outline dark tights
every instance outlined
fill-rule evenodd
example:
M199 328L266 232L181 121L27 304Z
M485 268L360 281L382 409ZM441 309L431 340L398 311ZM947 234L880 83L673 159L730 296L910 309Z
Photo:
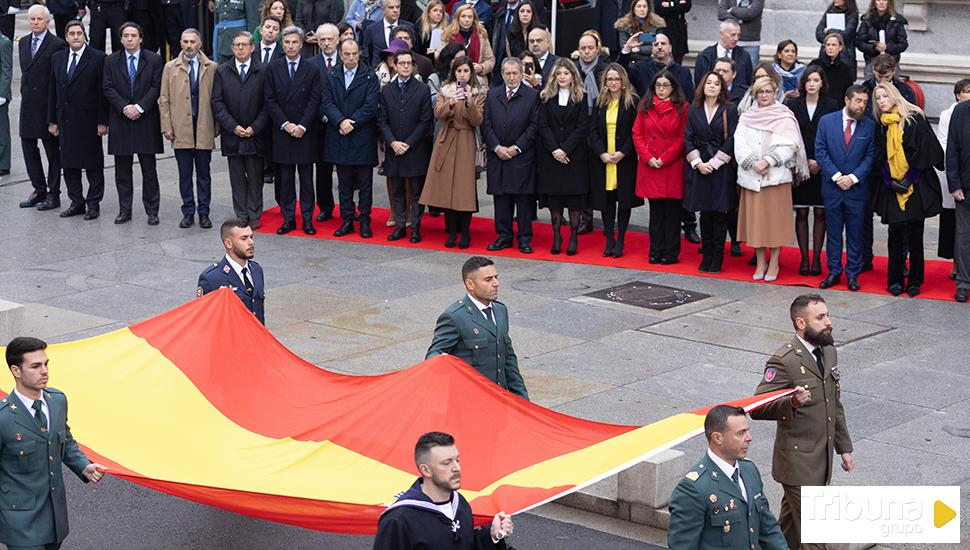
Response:
M813 253L811 265L820 266L820 256L825 240L826 229L825 220L825 212L824 208L818 207L813 207L814 216L813 227L813 236L812 240L813 248ZM796 221L795 225L796 233L796 237L801 254L801 264L809 264L808 249L808 222L809 208L795 208L796 216Z
M604 255L611 255L618 244L621 255L627 229L630 221L632 209L619 207L617 201L617 192L607 190L605 204L601 214L606 240L606 248ZM613 226L616 221L616 227Z

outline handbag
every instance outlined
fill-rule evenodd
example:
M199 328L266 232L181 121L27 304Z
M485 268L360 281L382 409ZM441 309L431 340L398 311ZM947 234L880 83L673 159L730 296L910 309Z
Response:
M487 157L486 150L486 145L480 133L480 129L476 129L476 138L475 165L475 169L476 177L486 171L486 161Z
M890 183L890 187L898 194L906 194L909 190L912 183L905 177L901 180L892 179Z

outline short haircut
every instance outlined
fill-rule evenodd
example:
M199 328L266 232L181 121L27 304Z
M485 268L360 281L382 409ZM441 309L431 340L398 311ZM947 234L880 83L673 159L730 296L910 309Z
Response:
M724 63L729 64L731 69L732 73L737 73L737 64L732 58L726 57L722 57L715 60L714 67L718 63Z
M184 29L181 34L183 35L187 33L194 34L196 35L200 42L202 42L202 36L199 30L190 27Z
M301 41L304 39L305 35L303 29L295 25L291 25L284 28L281 33L284 38L289 35L293 35L294 34L298 35Z
M254 41L252 33L245 31L238 31L233 38L233 44L237 38L242 37L247 39L249 45L254 45Z
M413 51L409 49L401 49L393 54L393 59L396 64L401 56L408 56L411 58L412 64L415 60L415 55Z
M891 54L883 53L875 57L872 63L872 69L874 72L885 73L890 71L894 72L897 66L897 63L895 59Z
M143 37L144 33L142 28L140 24L132 21L126 21L119 27L118 32L119 37L128 28L133 28L138 31L139 37Z
M970 88L970 78L963 78L965 79L958 80L955 84L953 90L954 96L956 96L962 92Z
M68 30L74 27L81 27L82 31L86 39L87 35L83 22L77 19L72 19L65 24L64 31L65 35L67 34Z
M727 422L730 417L743 416L747 414L744 409L736 406L722 404L714 407L709 410L705 418L704 425L704 431L706 439L710 442L714 433L724 433L727 427Z
M319 25L316 30L316 34L321 34L327 31L332 31L339 38L340 32L337 26L331 23L324 23Z
M454 437L446 433L440 432L429 432L420 436L415 446L414 455L415 465L418 466L422 464L426 464L427 456L432 448L437 447L445 447L454 445L455 441Z
M740 25L736 20L728 19L721 22L719 26L719 31L722 32L730 28L736 28L740 29Z
M817 303L825 303L824 299L820 294L814 293L798 295L793 301L790 307L790 318L794 326L797 318L803 315L805 310L809 305Z
M502 61L502 65L503 72L506 65L516 65L520 72L524 71L524 67L521 59L517 57L507 57Z
M473 274L483 267L494 265L494 261L492 259L482 256L473 256L464 262L461 273L463 281L469 278Z
M849 100L853 99L856 95L865 94L868 96L869 92L863 85L853 84L848 87L845 92L844 97Z
M246 228L250 227L249 221L240 218L231 218L223 222L220 228L220 236L222 240L227 239L233 228Z
M381 0L380 3L382 9L386 8L389 3L392 0ZM398 0L399 5L401 4L400 0Z
M392 39L399 34L403 32L407 34L410 39L412 44L416 43L415 42L415 35L414 30L411 26L400 25L395 28L392 34Z
M277 17L272 15L267 15L262 21L260 26L264 26L267 21L271 21L276 23L279 28L282 29L283 25L281 20Z
M5 352L6 361L8 366L22 366L25 354L46 349L47 343L37 338L31 337L15 337L7 346Z
M46 6L42 4L35 4L29 7L27 12L29 17L31 12L39 10L43 10L45 18L49 21L52 17L52 14Z
M830 38L835 38L841 46L845 47L845 42L844 38L841 33L842 32L836 31L832 31L825 35L822 42L823 46Z
M346 44L352 44L358 48L358 50L360 49L360 45L353 39L348 39L345 39L339 43L338 47L338 51L342 52Z

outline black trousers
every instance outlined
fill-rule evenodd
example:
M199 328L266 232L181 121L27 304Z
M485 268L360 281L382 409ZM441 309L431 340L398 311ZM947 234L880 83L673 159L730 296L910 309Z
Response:
M424 211L424 206L418 203L424 186L425 176L420 176L408 178L396 177L387 177L390 181L392 190L391 202L393 215L398 227L404 229L407 217L407 203L408 197L406 197L407 183L410 180L411 192L410 200L411 204L410 210L412 227L420 227L421 218Z
M88 189L87 198L84 197L81 176L82 169L64 168L63 171L66 190L72 206L77 205L86 205L88 210L99 210L99 203L103 199L105 179L103 169L91 169L85 170L88 182Z
M729 213L715 212L700 212L700 224L703 254L702 265L709 270L720 270L723 264L724 246L730 217Z
M55 26L55 30L56 34L59 38L64 39L65 37L65 28L67 23L72 20L77 18L76 14L70 15L58 15L54 14L53 17Z
M164 28L165 36L159 39L159 47L167 42L170 53L170 58L173 59L179 55L181 51L180 41L182 32L186 27L183 21L180 3L174 3L170 4L162 3L162 27Z
M157 174L155 153L137 154L142 177L142 200L147 215L158 215L160 199L159 184ZM115 178L116 186L119 197L119 211L129 214L132 212L133 192L133 155L115 155Z
M338 190L340 209L340 216L345 223L357 219L363 224L370 224L373 198L373 166L354 166L336 165L338 180ZM358 190L358 203L354 203L354 190Z
M0 15L0 34L2 34L12 41L14 40L15 19L15 15Z
M279 202L284 219L284 223L295 224L296 203L297 199L296 180L297 171L299 175L299 195L301 219L304 225L310 225L312 221L312 216L315 203L312 164L276 164L276 177L280 187Z
M917 219L893 224L889 224L888 246L889 250L888 265L888 286L898 285L904 287L922 285L924 278L924 254L923 243L924 219ZM909 279L907 284L903 275L907 253L907 246L909 254Z
M680 229L683 212L681 205L681 199L649 199L649 257L655 259L678 259L680 250Z
M326 162L316 162L315 167L316 195L316 201L321 213L327 212L332 214L335 203L333 192L333 179L334 165Z
M130 9L128 16L130 21L137 23L142 27L143 33L143 38L142 47L150 51L157 52L162 38L157 35L155 23L150 11L146 9Z
M259 220L263 209L262 187L263 183L263 158L258 155L234 155L228 157L228 167L234 213L237 218L255 221Z
M697 221L695 213L682 208L682 218L681 220L683 229L685 232L693 230L697 227Z
M119 30L121 25L127 21L127 16L122 2L114 2L108 3L98 2L91 7L90 24L90 46L101 51L105 51L106 39L105 33L110 30L111 36L112 51L119 51L122 47Z
M536 200L534 195L520 194L493 194L495 225L496 233L499 239L509 242L513 242L513 212L518 226L518 241L520 245L531 242L532 234L532 223L534 218L533 214Z
M39 139L33 138L21 138L25 167L34 190L39 195L51 195L58 196L60 192L61 163L60 158L60 150L58 138L51 135L46 138ZM41 159L38 141L42 141L49 169L45 177L44 168Z

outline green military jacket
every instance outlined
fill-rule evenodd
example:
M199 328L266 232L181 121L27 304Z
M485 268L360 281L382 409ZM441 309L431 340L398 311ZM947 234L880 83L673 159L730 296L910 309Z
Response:
M516 357L508 331L508 311L505 305L496 301L491 302L496 323L491 323L467 296L449 306L439 317L434 331L433 340L426 354L426 359L444 353L456 356L468 363L484 376L501 387L527 400L529 396L523 379L519 371Z
M67 398L62 392L48 387L43 394L49 410L48 431L42 432L31 413L12 391L0 401L0 542L10 546L40 546L63 541L68 533L67 509L61 464L66 465L84 482L83 470L90 462L74 440L67 423Z
M259 12L260 0L214 0L214 14L215 22L214 51L213 60L219 62L232 58L232 40L240 31L247 31L255 26L259 26Z
M768 502L764 494L760 473L755 465L746 459L739 460L740 474L747 496L747 502L742 496L740 487L717 466L705 452L704 456L679 482L672 493L669 504L670 522L668 533L668 547L672 550L702 550L725 549L748 550L787 550L787 544L777 520L770 510Z

